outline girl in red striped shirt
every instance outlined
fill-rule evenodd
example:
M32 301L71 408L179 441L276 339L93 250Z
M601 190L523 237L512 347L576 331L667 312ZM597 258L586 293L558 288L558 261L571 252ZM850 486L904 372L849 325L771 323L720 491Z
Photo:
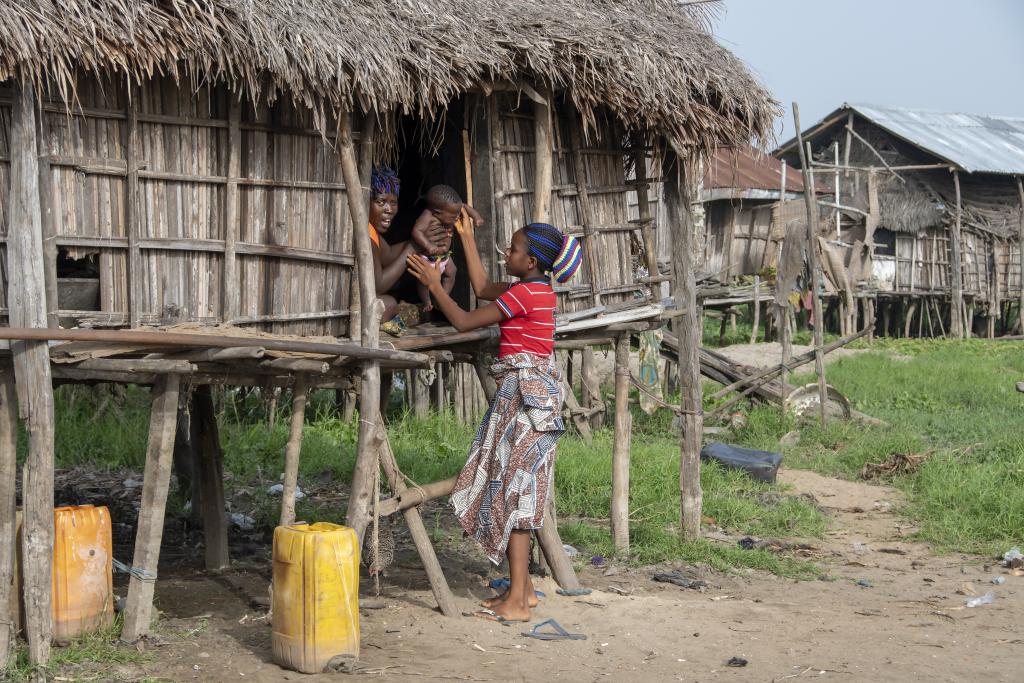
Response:
M409 271L428 288L442 312L460 332L498 323L500 330L499 356L491 368L497 384L497 393L482 421L450 500L462 528L479 541L488 558L497 565L504 554L509 563L510 585L506 592L482 603L485 608L474 615L497 621L528 621L536 599L528 569L530 532L542 527L548 492L552 484L556 442L565 429L560 413L562 398L554 355L554 315L557 300L550 281L566 282L577 270L582 259L580 243L547 224L533 223L515 232L505 255L505 270L519 282L490 282L482 265L474 239L472 222L463 221L458 232L466 254L467 268L476 296L494 302L466 312L442 288L439 271L420 258L408 258Z

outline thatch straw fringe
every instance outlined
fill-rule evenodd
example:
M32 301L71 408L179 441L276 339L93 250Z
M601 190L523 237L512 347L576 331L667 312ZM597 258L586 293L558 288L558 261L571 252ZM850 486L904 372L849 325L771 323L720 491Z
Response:
M313 110L319 126L342 108L435 115L462 91L496 82L530 81L555 90L564 90L588 119L603 105L631 126L659 131L681 145L744 144L767 137L777 105L744 65L708 33L706 5L684 5L672 0L400 0L370 2L363 0L0 0L0 81L15 78L53 83L68 97L80 71L123 74L138 82L163 73L193 85L222 80L253 101L287 97Z

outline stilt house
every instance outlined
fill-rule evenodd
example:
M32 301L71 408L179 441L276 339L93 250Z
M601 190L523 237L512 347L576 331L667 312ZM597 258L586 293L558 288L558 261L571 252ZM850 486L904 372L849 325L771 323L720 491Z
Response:
M46 662L49 639L53 482L52 381L129 382L152 385L154 400L143 496L132 566L143 573L156 571L179 397L216 383L290 388L294 402L291 437L284 457L283 525L294 521L293 497L306 392L316 388L360 387L358 454L347 521L361 536L378 507L371 492L380 466L390 487L389 512L403 512L444 614L458 614L406 483L391 452L379 413L380 368L484 367L480 352L497 330L458 334L448 328L382 341L367 225L369 171L373 163L387 161L400 167L408 198L427 183L448 182L486 216L478 240L493 276L502 272L495 253L524 222L545 219L582 238L586 255L581 274L559 292L560 344L614 343L628 360L630 331L661 325L663 310L643 287L670 279L681 309L680 372L685 418L683 497L686 529L699 531L700 388L697 375L700 317L693 298L692 239L688 170L706 149L750 144L766 135L777 108L768 94L707 29L704 5L667 0L576 2L567 0L366 2L198 0L3 0L0 10L0 237L4 241L1 298L14 367L3 364L0 404L7 410L16 396L30 431L24 502L26 631L32 661ZM202 457L206 564L221 567L228 562L217 438ZM14 413L0 421L0 607L13 539ZM617 544L628 546L628 414L617 409L613 527ZM149 630L153 582L131 578L124 637L131 641ZM552 523L540 536L558 582L577 582ZM674 269L662 275L654 262L656 214L673 234ZM194 419L213 419L206 399L194 404ZM617 392L628 393L628 376L617 372ZM443 482L414 489L446 494ZM649 275L637 278L636 262L649 264ZM627 214L631 192L637 216ZM51 349L46 340L71 340Z
M877 293L883 320L903 318L903 335L918 332L992 335L1019 320L1022 292L1020 245L1024 230L1024 119L954 113L943 113L846 103L803 133L804 141L810 146L814 176L833 192L827 208L832 212L830 243L841 251L849 286ZM795 139L776 149L775 155L792 165L799 161Z

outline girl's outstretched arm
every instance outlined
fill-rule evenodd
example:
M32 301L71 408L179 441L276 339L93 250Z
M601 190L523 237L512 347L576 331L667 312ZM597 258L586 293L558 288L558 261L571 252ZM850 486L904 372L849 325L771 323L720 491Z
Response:
M458 331L462 332L499 323L503 319L503 315L499 307L494 302L468 312L464 310L450 297L441 284L441 275L435 264L427 262L414 256L410 256L407 260L409 272L420 282L426 285L438 306L449 321Z
M509 282L493 282L488 278L481 261L475 240L475 226L483 223L477 211L466 205L466 211L470 220L461 220L456 223L457 230L464 249L469 277L475 294L480 299L493 301L503 294L508 288Z

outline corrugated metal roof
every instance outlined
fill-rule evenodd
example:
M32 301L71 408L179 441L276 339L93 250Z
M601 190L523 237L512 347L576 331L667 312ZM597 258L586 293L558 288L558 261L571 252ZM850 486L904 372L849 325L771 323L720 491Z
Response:
M716 189L755 190L779 191L781 182L781 170L783 163L755 149L736 149L723 147L717 149L705 167L703 186L704 191ZM786 192L803 193L804 185L800 170L787 165L786 178ZM826 192L827 188L819 186L819 192Z
M842 108L831 114L810 130L815 131L824 123L829 122L843 111L851 109L880 127L933 155L956 166L965 171L1016 175L1024 173L1024 118L1014 118L982 115L925 111L865 104L845 104ZM791 141L783 145L780 150L791 147Z

